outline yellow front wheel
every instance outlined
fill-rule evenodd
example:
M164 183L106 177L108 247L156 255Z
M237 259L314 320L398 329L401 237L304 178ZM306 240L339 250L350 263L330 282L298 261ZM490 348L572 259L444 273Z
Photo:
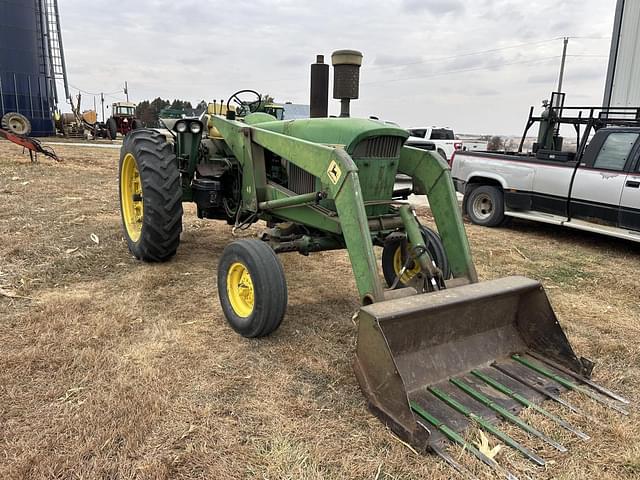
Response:
M249 317L253 311L254 307L254 290L253 281L246 265L240 262L236 262L231 265L227 274L226 286L230 304L234 312L239 316L243 318Z
M393 234L385 242L382 255L382 268L384 277L387 284L390 287L395 284L397 288L402 288L410 285L415 281L417 276L421 271L420 265L411 259L409 252L411 247L404 235ZM422 235L427 247L427 252L436 265L443 273L443 278L448 279L452 276L445 250L442 241L437 233L425 226L421 225ZM408 266L397 283L396 280L405 265Z
M393 267L394 277L399 275L403 268L406 268L400 279L400 282L405 285L409 283L421 270L420 264L412 259L409 253L410 244L406 243L399 243L393 254Z
M227 321L234 330L243 336L251 338L269 335L279 327L285 314L287 303L287 286L282 265L273 250L263 241L252 239L242 239L229 244L224 250L219 263L217 275L218 293L223 311Z

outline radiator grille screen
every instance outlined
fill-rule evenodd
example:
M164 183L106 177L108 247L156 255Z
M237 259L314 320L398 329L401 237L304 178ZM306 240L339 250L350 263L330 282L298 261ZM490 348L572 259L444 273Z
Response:
M352 157L357 158L397 158L404 141L403 137L385 136L380 136L367 139L358 144L354 150Z
M316 189L316 178L311 174L305 171L301 168L291 163L288 163L288 189L298 194L313 193Z

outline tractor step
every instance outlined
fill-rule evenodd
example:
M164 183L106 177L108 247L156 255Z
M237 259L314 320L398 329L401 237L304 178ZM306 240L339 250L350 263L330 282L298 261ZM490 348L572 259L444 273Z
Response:
M525 408L532 410L582 441L590 440L588 435L562 415L553 413L540 404L545 400L555 401L572 414L581 412L561 397L562 392L571 391L626 416L628 400L589 380L593 363L575 355L555 316L539 282L520 277L502 279L376 303L361 309L355 371L371 410L397 434L416 448L434 452L448 464L465 476L471 476L447 451L447 445L454 442L504 478L517 478L465 439L463 432L470 427L480 429L516 451L536 466L542 467L547 463L539 453L522 442L523 438L535 439L562 453L568 450L560 441L517 415ZM510 424L522 432L516 440L501 424Z

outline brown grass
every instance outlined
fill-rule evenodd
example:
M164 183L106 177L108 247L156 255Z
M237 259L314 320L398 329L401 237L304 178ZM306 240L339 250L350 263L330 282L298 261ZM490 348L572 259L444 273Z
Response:
M164 265L146 265L131 259L121 235L117 199L117 151L64 146L55 148L65 161L59 164L44 160L33 166L12 143L0 142L0 351L0 478L127 479L131 478L292 479L355 478L395 479L456 477L454 472L433 456L415 456L367 411L351 368L356 330L350 319L358 307L354 281L344 252L319 253L307 258L294 254L283 255L291 302L283 326L270 338L252 342L236 335L224 324L214 281L218 255L231 238L230 228L220 222L200 221L187 206L181 247L175 260ZM532 223L516 222L508 229L485 229L467 226L480 276L485 279L518 273L542 280L576 350L597 362L595 379L637 402L640 398L640 328L639 247L626 242ZM545 470L534 469L506 447L497 458L523 478L640 478L640 429L635 406L627 419L584 401L580 402L600 421L597 425L579 417L568 417L594 437L586 444L568 437L534 413L525 412L540 426L568 443L570 454L558 455L532 440L524 439L552 461ZM452 452L471 466L459 449Z

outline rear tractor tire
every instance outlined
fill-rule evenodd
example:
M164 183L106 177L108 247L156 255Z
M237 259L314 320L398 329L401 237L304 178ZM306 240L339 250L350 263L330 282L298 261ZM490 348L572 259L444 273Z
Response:
M475 188L465 195L464 202L466 212L473 224L489 227L496 227L502 224L505 220L504 209L504 196L501 190L494 186L486 185L482 185Z
M285 315L288 299L286 282L283 267L273 250L261 240L251 239L236 240L225 248L220 259L217 272L218 295L227 322L237 333L248 338L264 337L275 331L280 325Z
M382 254L382 268L384 277L388 287L392 286L406 261L406 253L404 253L403 244L407 241L402 238L397 238L385 243ZM428 254L442 272L444 280L451 278L451 272L447 256L442 241L436 232L425 226L421 225L422 235L426 245ZM420 266L415 262L410 262L405 272L396 285L396 288L403 288L410 285L412 280L416 274L420 272ZM407 244L405 248L409 248L411 244Z
M120 204L124 235L130 251L136 258L148 262L163 262L174 256L179 245L182 228L182 190L177 160L170 145L166 141L164 136L153 130L141 129L133 132L125 137L121 153L119 170Z
M32 131L32 127L31 123L28 118L21 114L16 112L9 112L2 116L0 123L1 128L15 134L24 136L28 136Z

